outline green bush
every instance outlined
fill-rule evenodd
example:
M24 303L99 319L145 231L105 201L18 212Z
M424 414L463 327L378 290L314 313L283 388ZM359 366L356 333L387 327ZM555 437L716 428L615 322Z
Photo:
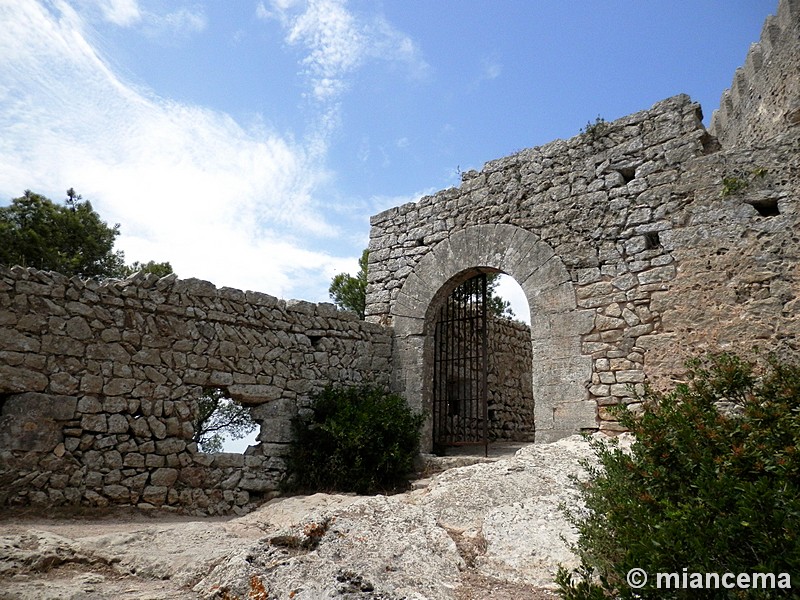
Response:
M569 600L596 600L600 598L761 598L792 597L792 590L655 589L655 573L755 573L787 573L794 577L795 589L800 583L800 365L769 358L762 367L725 353L689 363L689 382L664 395L648 390L644 396L644 412L639 417L624 408L619 410L619 419L636 436L630 454L613 445L593 442L601 466L586 465L590 476L581 492L588 511L572 519L579 532L577 550L583 566L572 574L561 568L557 580L560 596ZM630 589L625 576L631 568L642 568L650 578L643 589Z
M423 417L412 412L403 398L374 386L365 385L349 387L327 387L313 397L310 414L297 416L293 422L294 439L288 459L288 477L284 487L289 490L310 492L329 491L355 492L365 494L392 490L406 485L418 450Z

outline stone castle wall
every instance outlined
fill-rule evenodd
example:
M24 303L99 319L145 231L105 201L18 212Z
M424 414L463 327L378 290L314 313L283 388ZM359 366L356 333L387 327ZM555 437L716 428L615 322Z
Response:
M479 269L501 271L514 277L525 291L531 311L532 377L537 441L553 440L581 429L619 430L607 407L632 402L647 380L663 388L682 378L684 360L706 350L750 351L754 345L786 352L799 352L797 307L800 294L800 199L800 128L794 110L800 88L800 42L797 0L781 0L777 16L767 20L760 45L753 48L716 114L710 132L703 127L701 108L686 96L677 96L611 123L599 122L578 135L487 163L482 170L463 173L461 185L388 210L372 218L367 319L394 327L393 386L419 408L430 406L428 359L435 309L452 289Z
M797 74L800 64L800 0L781 0L775 15L769 16L764 23L759 41L750 47L743 66L736 70L731 87L723 93L719 109L713 113L709 130L725 147L741 146L756 147L761 146L775 135L800 124L800 78Z
M100 283L18 268L0 270L0 504L119 504L175 507L190 512L219 513L244 510L274 488L282 475L291 417L308 404L310 393L327 383L387 382L416 409L431 413L433 334L438 307L459 284L479 272L505 272L519 281L530 307L531 325L491 335L490 405L499 439L550 441L583 429L619 431L608 406L635 401L645 382L665 388L684 377L683 360L706 350L749 351L754 345L786 354L800 352L800 124L796 103L800 93L800 0L781 0L776 16L769 19L706 132L699 105L683 94L613 122L598 122L578 135L487 163L482 170L463 173L461 185L375 215L371 220L367 324L326 304L279 300L264 294L215 287L207 282L148 276ZM203 387L217 387L247 407L260 427L259 443L240 455L198 453L191 424ZM430 428L423 435L423 446L431 444Z
M0 504L51 505L80 503L178 507L186 511L218 513L240 510L274 489L285 470L283 456L290 438L290 418L309 401L309 394L328 383L387 382L391 339L383 327L359 321L354 314L336 310L332 305L280 300L268 295L215 287L207 282L150 276L101 283L14 267L0 273ZM192 440L197 399L207 386L224 389L232 399L251 407L251 415L261 427L258 442L243 454L200 454Z
M579 429L595 427L596 406L616 403L631 396L629 385L644 382L644 350L637 341L658 329L660 315L651 311L651 294L666 290L677 272L671 236L692 196L675 188L686 162L709 152L710 138L702 125L699 106L683 95L660 102L651 109L597 127L569 140L555 142L486 164L482 171L463 173L461 185L384 212L372 218L367 315L370 320L396 327L394 385L420 408L426 404L425 389L413 389L414 359L397 356L407 338L412 344L429 336L430 328L424 329L432 298L441 296L440 286L452 288L469 275L469 267L489 267L514 275L529 299L533 347L533 392L537 413L537 439L555 439ZM485 264L462 264L463 252L438 251L460 232L469 239L468 247L482 249L476 260ZM421 274L419 265L431 255L438 269ZM405 318L420 323L420 328L409 331L397 322ZM567 348L551 348L553 338L566 340ZM548 290L560 290L557 299L546 297ZM533 237L520 246L523 231ZM423 288L409 295L406 285ZM555 302L560 312L550 314Z

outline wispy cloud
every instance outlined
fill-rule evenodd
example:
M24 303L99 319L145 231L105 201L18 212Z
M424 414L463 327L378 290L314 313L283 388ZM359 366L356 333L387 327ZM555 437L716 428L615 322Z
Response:
M143 16L139 6L138 0L87 0L97 5L106 20L119 26L124 27L130 26L139 22Z
M202 8L196 4L175 7L171 10L166 11L143 7L142 3L138 0L75 0L76 4L80 9L82 14L91 15L123 28L139 28L148 36L165 38L177 36L182 37L201 32L207 27L207 19ZM69 5L63 0L56 0L55 5L61 10L69 10Z
M309 237L324 238L337 232L316 207L314 193L329 177L312 156L310 150L271 130L243 127L223 113L159 98L118 78L86 38L82 17L62 1L50 6L29 0L21 3L0 2L0 17L6 33L0 39L0 130L0 194L8 200L29 187L59 200L68 186L88 197L106 220L123 223L119 244L130 260L169 260L182 277L197 276L225 285L255 289L279 295L309 297L309 290L322 288L327 277L347 267L348 261L307 249Z
M262 19L279 21L285 31L287 44L304 47L306 54L301 60L304 75L309 79L312 97L321 102L334 102L349 86L349 76L368 60L399 61L408 66L410 75L420 77L430 69L416 44L406 35L392 27L386 20L380 17L364 17L349 10L347 0L271 0L268 5L262 1L257 5L256 14Z
M503 68L501 63L497 59L496 57L485 57L481 62L481 78L487 80L492 80L498 78L502 73Z

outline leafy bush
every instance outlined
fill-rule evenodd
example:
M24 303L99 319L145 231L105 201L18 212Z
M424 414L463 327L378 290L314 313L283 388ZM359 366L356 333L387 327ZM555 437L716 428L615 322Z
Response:
M327 387L313 397L310 414L297 416L293 422L294 439L288 459L289 476L285 488L296 491L353 491L359 493L372 493L394 489L407 483L418 448L423 417L412 412L402 397L389 393L378 387L365 385L349 387Z
M591 477L581 492L588 511L583 518L572 516L580 534L577 549L583 567L572 574L562 569L557 578L561 596L569 600L596 600L600 598L692 598L765 597L790 597L792 590L655 589L655 573L770 573L800 576L800 366L770 358L758 374L756 364L725 354L689 362L689 381L668 394L646 391L644 413L638 417L621 407L618 418L636 436L630 454L615 446L593 441L601 466L586 466ZM652 580L642 589L630 589L625 576L631 568L642 568Z

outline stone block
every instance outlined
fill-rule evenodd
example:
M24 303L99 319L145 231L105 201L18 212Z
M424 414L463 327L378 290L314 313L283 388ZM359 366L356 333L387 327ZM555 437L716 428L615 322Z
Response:
M124 486L115 484L113 485L107 485L102 488L102 493L116 503L125 503L130 502L131 497L129 489Z
M233 384L228 387L228 392L233 399L246 404L259 404L276 400L280 398L283 394L283 390L275 386L255 384Z
M151 485L157 486L172 487L178 478L180 472L176 469L170 468L158 468L150 474L150 481Z
M214 459L213 466L216 468L241 468L244 464L244 455L236 453L218 453L213 455Z
M166 499L167 491L167 487L153 485L145 487L141 495L141 500L152 505L157 506L163 505Z
M81 426L85 431L101 433L104 433L108 431L107 424L107 420L105 414L85 414L81 420Z
M145 458L142 454L130 452L124 455L123 460L123 465L126 467L140 468L145 466Z
M49 382L48 378L43 374L39 372L19 367L14 367L0 363L0 393L41 392L45 390Z
M156 452L159 454L164 455L176 454L183 451L186 447L186 443L183 439L173 438L166 438L166 439L155 441Z
M164 422L160 419L154 415L150 415L147 419L148 426L154 437L162 441L167 435L167 428Z

